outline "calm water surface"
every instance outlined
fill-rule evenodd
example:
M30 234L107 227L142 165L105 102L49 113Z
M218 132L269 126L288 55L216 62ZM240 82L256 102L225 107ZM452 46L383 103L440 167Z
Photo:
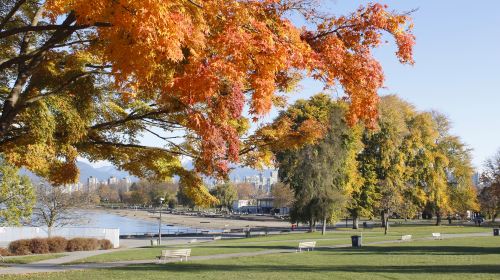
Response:
M120 235L142 234L147 233L158 233L158 228L159 224L156 222L129 218L118 214L112 214L99 211L84 211L83 214L85 220L78 226L108 228L120 228ZM168 234L183 233L194 233L204 231L206 229L196 228L198 229L179 226L168 225L168 221L162 219L162 233Z

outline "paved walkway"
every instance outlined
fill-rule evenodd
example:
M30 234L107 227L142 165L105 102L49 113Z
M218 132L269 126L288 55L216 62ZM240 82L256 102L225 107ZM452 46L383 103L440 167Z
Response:
M118 250L103 250L99 251L91 251L73 252L64 257L36 262L28 264L8 264L8 267L0 267L0 275L13 274L23 274L49 272L56 272L91 269L102 268L123 267L128 265L147 264L152 264L157 262L154 260L137 260L102 263L92 263L68 265L62 265L62 264L105 253L114 252ZM225 254L221 254L202 256L194 256L189 258L189 260L203 260L224 259L242 257L248 257L262 255L282 253L291 253L297 251L293 249L282 249L280 250L265 250L254 252L248 252ZM442 239L468 237L489 236L492 234L486 233L469 233L465 234L442 234ZM387 244L392 243L409 242L398 240L386 240L383 241L364 243L366 245ZM341 244L332 246L322 246L316 248L329 249L352 247L351 244ZM415 238L414 241L421 240L432 240L434 237L426 237L422 238ZM166 263L174 262L178 262L177 258L166 261ZM117 249L120 250L127 250L125 249Z

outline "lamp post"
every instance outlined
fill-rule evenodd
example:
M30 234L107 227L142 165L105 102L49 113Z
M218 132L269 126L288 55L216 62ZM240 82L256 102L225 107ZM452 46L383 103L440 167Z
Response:
M163 197L160 197L159 201L160 205L160 210L159 208L160 213L159 220L159 236L158 245L161 245L161 232L162 216L162 207L164 199Z

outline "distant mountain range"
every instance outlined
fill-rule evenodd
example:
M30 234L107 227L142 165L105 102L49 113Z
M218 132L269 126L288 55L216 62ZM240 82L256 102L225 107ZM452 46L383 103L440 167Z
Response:
M119 179L126 177L130 177L133 182L139 180L137 177L131 176L128 172L120 170L113 166L109 166L95 167L90 164L84 162L78 161L77 165L80 170L80 176L79 181L84 184L87 183L87 179L91 176L97 178L101 181L106 180L110 177L113 176ZM265 176L269 176L270 169L263 170L261 171L246 167L236 167L230 174L230 180L243 180L245 176L254 176L259 174L262 172ZM34 174L22 168L21 173L27 175L36 183L42 180ZM182 164L187 168L191 170L192 166L191 161L187 161Z

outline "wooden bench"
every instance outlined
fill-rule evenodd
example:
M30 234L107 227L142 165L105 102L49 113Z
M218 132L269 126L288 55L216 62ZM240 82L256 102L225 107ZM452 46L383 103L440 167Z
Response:
M161 256L157 256L158 262L158 263L165 262L169 258L180 258L181 262L183 260L183 256L187 262L187 260L191 253L191 249L178 249L176 250L162 250L161 252Z
M307 251L315 249L316 241L311 241L309 242L300 242L298 246L298 250L300 253L302 249L306 250L307 248Z
M216 241L216 240L220 240L223 238L220 236L213 236L213 240Z
M192 239L187 242L189 243L196 243L197 241L197 239Z
M432 237L435 239L440 239L438 240L442 239L441 233L432 233Z
M412 239L412 235L403 235L401 238L402 241L410 241Z

